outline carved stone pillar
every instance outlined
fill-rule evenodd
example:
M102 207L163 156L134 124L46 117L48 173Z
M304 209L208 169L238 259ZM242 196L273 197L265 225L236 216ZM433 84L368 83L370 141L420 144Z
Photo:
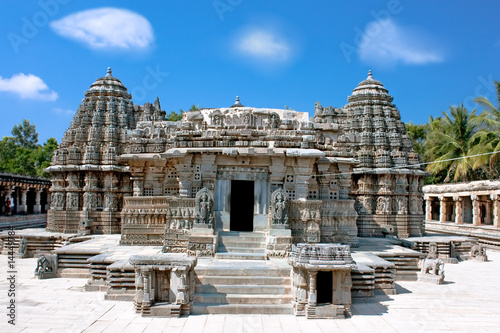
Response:
M41 213L41 194L42 190L41 188L37 188L35 191L35 198L34 213Z
M179 174L179 193L180 197L189 198L191 195L191 174Z
M446 211L447 205L446 198L444 197L439 197L440 203L440 212L439 221L442 223L446 222Z
M47 202L45 206L45 211L48 211L50 208L52 196L50 192L47 192Z
M317 275L317 271L309 271L309 300L308 304L312 306L313 306L317 305L316 282Z
M432 219L432 198L430 197L426 197L425 200L425 220L427 221L431 221Z
M480 203L479 198L477 195L471 195L472 202L473 208L473 218L472 216L473 221L473 225L481 225L480 207Z
M133 196L143 196L143 194L144 180L142 176L133 176L135 177L131 177L131 179L133 182Z
M215 183L217 171L217 167L215 161L216 155L208 154L202 154L202 159L201 172L203 184L203 187L205 187L211 191L215 191Z
M487 202L485 208L485 216L484 223L490 225L488 224L492 224L492 202L490 201L491 202Z
M27 192L30 190L27 188L22 188L21 191L20 205L18 207L18 213L25 214L27 213Z
M151 305L151 274L152 270L150 269L146 269L142 271L143 277L144 291L144 295L142 303L143 309L145 308L149 308Z
M303 158L297 158L297 164L294 168L295 176L295 198L299 200L307 200L309 187L309 180L312 173L313 160L308 158L307 159Z
M295 198L299 200L302 199L302 200L306 200L308 196L309 181L310 177L309 175L296 175L295 177L296 181L295 188Z
M492 201L493 207L493 225L496 227L500 227L500 194L496 193L497 194L491 194L490 197L493 202Z
M344 200L348 199L350 189L351 185L351 175L350 177L349 173L351 170L351 166L347 164L343 164L339 163L338 166L339 172L341 173L339 181L339 188L340 186L339 194L339 198L340 200Z
M272 163L270 167L269 168L270 172L270 176L269 180L271 184L271 193L275 191L276 189L281 188L283 184L283 180L285 176L286 168L284 162L284 158L280 156L272 156L271 159Z
M461 197L457 196L454 197L455 203L455 223L460 224L464 223L463 222L463 212L462 214L463 208L463 200Z

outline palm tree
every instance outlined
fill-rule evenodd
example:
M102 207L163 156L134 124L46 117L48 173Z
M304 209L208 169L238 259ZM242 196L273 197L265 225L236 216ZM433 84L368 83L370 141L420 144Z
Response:
M499 167L498 164L500 157L500 82L496 81L494 83L496 89L498 106L496 108L488 98L484 97L479 97L473 100L485 110L476 119L485 125L476 135L476 137L480 143L474 151L477 154L495 153L482 156L479 157L474 166L474 168L484 167L488 166L492 172L498 176Z
M470 155L476 141L474 137L477 126L475 121L476 115L476 111L469 112L463 105L459 106L450 106L449 113L443 111L443 117L433 120L430 131L427 138L427 147L431 147L427 152L427 157L434 162L428 165L427 170L435 174L446 170L446 175L445 182L449 182L453 176L453 181L466 181L470 179L472 175L472 166L476 160L466 157Z

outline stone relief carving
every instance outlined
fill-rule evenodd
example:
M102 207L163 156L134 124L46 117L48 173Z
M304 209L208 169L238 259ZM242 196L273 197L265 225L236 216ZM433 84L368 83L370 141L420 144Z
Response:
M214 201L212 192L206 188L202 188L196 195L195 202L195 224L204 224L213 226L214 222Z
M19 242L18 253L18 257L21 258L26 258L28 254L28 242L26 238L24 237L22 237Z
M476 244L471 247L470 257L473 259L480 261L487 261L486 249L484 245L480 244Z
M272 224L287 225L289 224L288 215L289 201L287 193L282 189L278 189L274 191L271 197L272 203Z

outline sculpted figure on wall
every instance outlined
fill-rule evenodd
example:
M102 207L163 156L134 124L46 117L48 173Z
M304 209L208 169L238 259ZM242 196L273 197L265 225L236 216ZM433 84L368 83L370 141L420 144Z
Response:
M382 197L384 196L377 198L377 214L386 214L389 212L390 208L390 198L388 197Z
M272 224L280 224L284 225L288 224L288 205L289 201L287 193L282 189L278 189L272 193L272 200Z
M213 216L214 210L214 204L213 195L210 190L206 188L202 188L196 195L195 208L195 224L207 224L213 226L214 220Z

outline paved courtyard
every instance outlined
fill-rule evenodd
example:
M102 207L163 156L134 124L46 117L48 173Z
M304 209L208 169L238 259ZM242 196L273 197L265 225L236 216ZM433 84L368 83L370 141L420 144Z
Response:
M305 332L309 333L320 332L434 332L443 331L466 332L498 332L500 325L500 253L488 250L489 262L485 263L470 261L455 265L449 264L445 267L446 285L435 285L416 282L398 282L398 294L391 296L379 295L373 298L353 301L353 317L345 320L307 320L302 317L287 316L223 315L201 315L182 318L145 318L135 313L132 302L104 301L104 292L83 292L86 279L60 279L38 280L33 277L37 259L17 259L17 309L16 326L8 325L7 308L8 303L7 256L0 256L0 265L3 269L0 284L0 297L1 311L0 332L173 332Z

